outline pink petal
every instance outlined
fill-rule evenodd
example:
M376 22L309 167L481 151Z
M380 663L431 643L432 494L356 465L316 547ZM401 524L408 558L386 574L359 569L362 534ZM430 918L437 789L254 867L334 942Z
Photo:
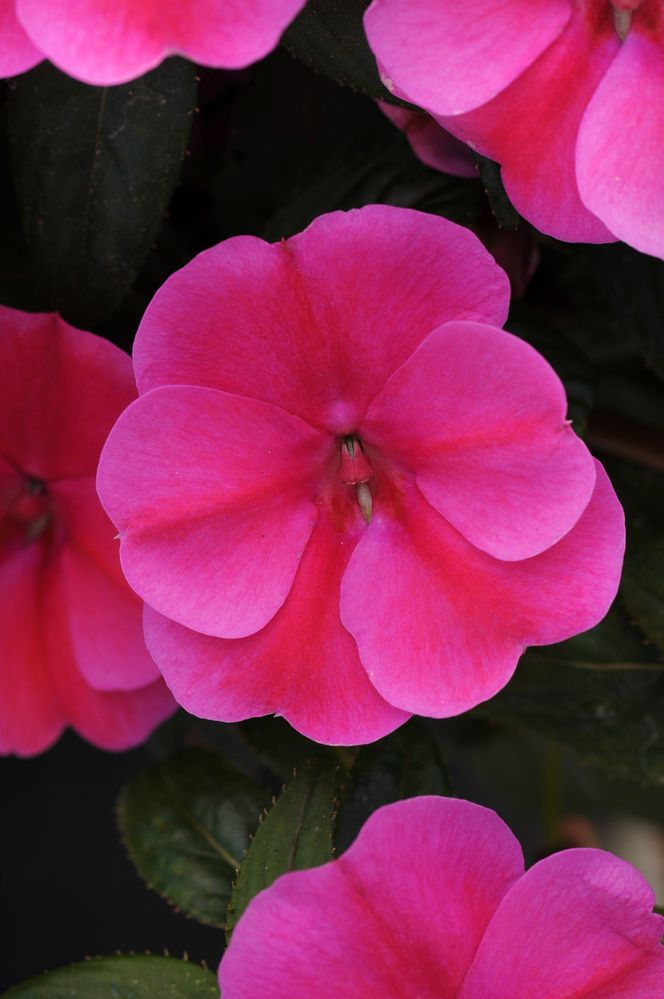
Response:
M524 870L520 847L508 829L493 812L464 801L424 796L381 808L366 823L354 844L339 860L316 869L286 875L252 901L236 928L221 965L219 977L224 999L258 999L269 994L270 999L339 999L344 996L366 999L403 999L404 995L427 999L454 999L484 931L505 893Z
M121 560L128 582L153 608L178 622L203 633L232 638L244 637L264 627L284 602L317 517L316 494L317 478L336 449L330 439L290 414L265 403L212 390L185 386L159 388L136 401L119 419L104 448L99 466L98 487L103 504L122 535Z
M359 210L321 216L303 233L274 246L248 236L232 239L204 253L167 281L147 310L137 336L134 358L140 393L163 384L200 384L271 402L335 433L348 433L389 376L433 329L449 319L467 318L502 324L507 312L509 289L506 277L473 234L439 217L387 206L369 206Z
M589 102L619 49L619 40L613 26L610 3L602 4L575 15L559 39L501 94L477 110L455 117L439 117L442 125L479 152L501 163L503 180L508 194L518 211L540 231L562 240L601 243L615 238L602 222L586 208L579 195L575 167L576 145L580 124Z
M358 745L379 739L405 722L409 716L388 705L373 689L360 662L355 644L339 619L339 581L357 539L358 529L341 538L327 517L321 517L310 539L292 587L284 605L262 631L243 639L227 640L205 636L188 630L146 608L145 629L147 643L177 701L194 715L229 722L274 712L286 718L292 726L309 738L328 744Z
M379 101L377 106L399 129L405 133L415 154L424 164L444 173L461 177L474 178L478 176L473 156L468 146L453 136L438 124L436 120L427 114Z
M589 104L581 126L577 148L577 175L580 193L586 207L600 218L615 236L643 252L664 258L664 163L661 158L664 147L664 57L664 23L656 34L644 30L639 12L634 16L629 34Z
M33 45L16 18L15 0L0 0L0 77L10 77L27 71L42 60L43 56Z
M387 86L397 94L437 115L453 115L473 109L487 102L511 83L558 37L569 19L572 6L570 0L550 0L535 3L531 0L467 0L463 3L446 4L436 0L374 0L364 18L366 33Z
M556 854L537 864L509 889L489 925L459 995L459 999L501 999L508 994L511 999L560 999L567 996L588 999L655 999L661 995L664 982L664 950L659 943L664 929L664 919L652 914L654 895L644 879L632 866L600 850L578 849ZM645 983L646 991L624 992L625 976Z
M2 345L2 368L3 390L0 394L0 452L25 472L44 479L92 475L102 446L118 414L136 396L130 357L106 340L71 327L54 314L30 314L0 306L0 341Z
M0 678L3 686L0 701L0 754L16 753L21 756L28 756L45 750L58 739L66 723L58 697L58 692L43 652L43 629L40 608L39 577L43 553L40 545L30 545L12 553L5 545L0 552L0 606L3 610L0 626Z
M416 714L441 717L458 714L493 696L510 678L526 645L556 642L592 627L604 616L617 592L624 547L623 512L599 464L596 491L578 523L558 544L537 557L518 562L501 562L475 549L437 514L412 486L391 506L375 502L373 520L351 557L341 585L341 620L356 640L362 662L374 686L389 703Z
M474 545L499 559L517 560L531 557L550 547L573 527L591 497L595 479L593 458L565 421L567 404L562 384L552 368L530 345L502 330L469 322L449 323L432 333L390 380L372 404L358 430L363 441L378 448L381 454L413 471L418 485L429 503Z
M114 540L115 531L100 505L95 489L94 478L62 481L53 485L52 492L67 533L67 542L59 555L66 600L66 610L72 649L78 670L87 684L99 691L129 691L143 687L159 678L159 672L145 646L142 624L142 603L131 590L124 579L120 567L118 542Z
M35 44L61 69L86 83L107 85L123 83L140 75L159 64L166 56L178 53L207 65L240 68L263 57L276 46L282 32L303 6L304 0L197 0L194 17L189 0L67 0L16 0L18 16Z

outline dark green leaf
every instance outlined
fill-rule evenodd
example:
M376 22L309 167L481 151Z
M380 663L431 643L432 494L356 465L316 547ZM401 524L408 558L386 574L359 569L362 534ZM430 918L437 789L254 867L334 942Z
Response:
M422 795L445 795L451 793L443 761L437 744L426 724L414 719L404 727L385 739L361 749L352 771L339 813L335 838L336 852L341 853L352 843L365 821L380 806L411 797Z
M311 759L296 773L266 815L258 829L240 869L228 909L227 932L229 936L252 898L286 872L319 866L331 859L333 850L333 833L336 805L337 766L321 759Z
M173 58L131 84L109 88L84 86L45 63L16 80L11 100L10 123L14 177L28 247L50 304L76 325L96 326L123 301L151 248L164 219L180 173L196 101L195 69L186 61Z
M262 811L269 803L269 794L214 753L203 750L187 750L140 773L122 792L118 808L119 820L130 855L142 877L179 909L201 922L223 927L233 879Z
M309 0L303 11L284 34L283 43L292 53L317 70L336 81L372 97L392 102L397 102L380 80L375 57L369 47L363 25L363 15L371 0Z
M14 987L3 995L3 999L218 999L219 991L215 975L202 967L172 958L142 955L133 955L91 959L69 967L50 972Z
M664 669L660 658L638 630L631 625L618 605L596 629L569 641L540 650L531 650L522 658L514 678L506 688L490 701L476 709L477 714L530 730L563 743L576 750L583 759L613 775L658 784L664 783Z

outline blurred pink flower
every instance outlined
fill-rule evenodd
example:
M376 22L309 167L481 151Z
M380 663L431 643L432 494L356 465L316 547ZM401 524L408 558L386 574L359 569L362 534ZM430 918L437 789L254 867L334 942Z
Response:
M494 695L509 680L526 645L556 642L592 626L605 614L617 590L624 544L623 514L605 474L567 424L564 389L553 370L529 345L500 329L508 309L508 280L472 233L438 217L385 205L321 216L303 233L273 246L253 237L237 237L203 253L167 281L148 308L136 338L134 361L140 396L119 419L104 448L97 482L103 504L121 533L121 558L128 581L149 605L145 619L147 644L177 700L194 714L229 721L276 712L309 737L323 742L355 744L380 738L414 713L440 717L459 713Z
M374 0L365 16L367 35L386 83L395 94L424 108L448 130L481 153L501 163L506 190L519 211L541 231L563 240L601 243L620 238L643 252L664 256L664 10L660 0L470 0L463 4L443 4L436 0Z
M34 46L19 23L16 16L16 0L0 0L0 78L10 77L26 71L41 61L43 57Z
M129 358L113 345L93 335L73 329L55 315L30 315L0 306L0 608L0 672L3 694L0 704L0 752L30 755L48 748L68 724L94 744L107 749L123 749L141 742L175 707L145 647L141 630L141 605L122 578L113 528L102 510L95 492L95 472L101 445L118 414L135 396Z
M663 918L653 913L654 894L639 871L611 854L597 849L572 849L550 856L525 872L519 843L494 812L462 800L423 796L383 807L369 818L353 845L337 860L315 869L286 874L252 900L239 922L218 970L223 999L338 999L342 996L375 999L550 999L660 999L664 982Z
M13 8L29 39L41 53L66 73L86 83L104 85L123 83L140 76L171 55L181 55L204 65L238 70L265 56L276 46L283 31L304 5L304 0L198 0L193 4L188 0L0 0L0 57L11 42L16 29ZM29 66L15 68L6 56L0 64L0 75L11 75Z

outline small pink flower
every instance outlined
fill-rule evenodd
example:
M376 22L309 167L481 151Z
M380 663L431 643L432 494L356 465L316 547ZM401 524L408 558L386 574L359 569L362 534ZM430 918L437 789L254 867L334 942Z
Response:
M654 894L636 868L598 849L572 849L550 856L525 872L521 848L512 833L494 812L462 800L422 796L384 807L370 816L353 845L339 859L316 869L286 874L253 899L238 924L218 970L223 999L336 999L353 996L363 999L645 999L660 999L664 991L664 918L653 913Z
M540 230L563 240L601 243L620 238L644 252L664 257L664 10L660 0L469 0L462 4L441 3L437 0L374 0L365 16L367 35L386 82L396 94L426 109L447 129L481 153L501 163L506 190L520 212Z
M444 173L465 178L478 178L478 173L472 153L466 144L456 138L439 125L437 121L427 114L379 101L377 106L391 122L405 134L414 152L421 162L430 167Z
M0 0L0 78L10 77L27 71L43 59L42 54L36 49L19 23L16 16L16 0Z
M41 53L66 73L86 83L104 85L123 83L137 77L158 65L167 56L179 54L204 65L234 69L244 67L268 54L277 44L282 33L304 5L304 0L194 0L89 0L0 0L4 15L0 22L0 53L4 52L4 39L11 30L5 24L14 21L12 7L29 38ZM7 75L21 70L8 68L0 61L0 73Z
M472 233L438 217L386 206L321 216L303 233L273 246L252 237L237 237L205 252L168 280L147 310L136 339L134 361L140 397L120 418L104 449L97 483L103 504L122 535L121 558L128 581L149 605L145 620L147 644L177 700L194 714L229 721L275 712L316 741L353 744L378 739L414 713L439 717L460 713L497 693L511 676L526 645L554 643L592 626L607 612L618 586L624 543L623 514L605 474L567 424L565 393L554 371L529 345L499 328L507 316L508 279Z
M30 315L0 306L0 608L0 675L3 691L0 701L0 752L30 755L48 748L68 724L93 743L106 749L123 749L141 742L175 707L141 638L141 604L127 587L119 567L114 531L100 506L95 490L95 471L101 446L117 415L134 398L130 359L113 345L93 335L73 329L55 315Z

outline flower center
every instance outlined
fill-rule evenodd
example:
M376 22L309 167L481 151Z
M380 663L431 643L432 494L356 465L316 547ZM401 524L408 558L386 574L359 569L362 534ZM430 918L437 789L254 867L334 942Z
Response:
M610 0L613 10L613 19L616 32L621 41L626 39L630 29L633 13L641 4L644 0Z
M11 518L18 524L23 534L24 543L29 543L40 537L47 530L52 518L51 504L45 483L41 480L32 476L25 476L22 488L11 505L9 513Z
M342 438L341 445L341 457L339 471L342 482L347 486L355 487L359 506L366 524L370 523L372 518L373 502L369 481L373 476L372 468L365 454L360 440L354 435L349 435Z

